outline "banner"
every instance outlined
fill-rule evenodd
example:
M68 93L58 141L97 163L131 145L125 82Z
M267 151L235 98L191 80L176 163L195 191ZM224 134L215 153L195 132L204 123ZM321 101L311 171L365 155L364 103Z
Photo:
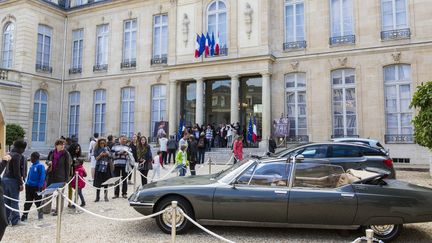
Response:
M168 139L168 130L169 126L168 125L168 121L158 121L160 122L155 122L153 134L154 139L155 138L160 138L164 133Z
M286 118L282 118L276 119L273 121L273 136L276 137L289 137L290 128L290 124L289 119L285 117Z

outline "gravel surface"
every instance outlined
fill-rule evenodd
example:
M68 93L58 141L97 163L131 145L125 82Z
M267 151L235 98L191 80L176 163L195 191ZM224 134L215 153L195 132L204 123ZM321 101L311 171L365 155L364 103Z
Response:
M129 222L112 221L98 218L85 213L74 214L74 211L65 207L65 211L62 218L62 227L61 242L170 242L171 236L161 232L153 219ZM226 238L236 242L350 242L365 234L358 231L324 230L306 229L251 228L244 227L209 227L209 229ZM56 217L49 215L45 215L42 221L37 220L37 213L33 212L29 214L28 224L22 226L8 227L2 242L56 242ZM87 204L86 209L96 213L115 218L130 218L142 216L131 208L126 199L111 199L113 191L109 192L109 202L102 202L94 203L95 191L88 185L83 191ZM403 232L396 242L432 242L432 223L406 225ZM432 181L428 173L408 171L398 171L398 178L407 181L425 186L431 186ZM219 240L194 227L188 234L177 237L177 242L215 242ZM198 174L208 174L208 167L198 168ZM221 166L213 166L214 171L223 167ZM128 189L129 194L133 191L131 184ZM85 164L89 175L90 174L89 165ZM167 171L162 170L160 174L164 175ZM19 198L24 199L23 192Z

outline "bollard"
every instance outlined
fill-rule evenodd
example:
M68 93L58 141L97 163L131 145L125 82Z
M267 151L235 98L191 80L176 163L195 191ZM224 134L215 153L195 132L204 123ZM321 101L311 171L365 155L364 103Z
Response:
M209 174L211 174L211 166L212 162L210 157L210 155L208 159L209 167Z
M138 167L136 163L135 165L133 175L134 184L133 187L135 193L136 190L136 172Z
M176 237L176 228L177 210L177 206L178 202L176 201L172 201L172 206L171 204L172 209L171 218L172 216L171 229L171 234L172 238L171 241L173 243L175 243Z
M372 243L373 241L374 234L372 229L366 229L366 233L367 243Z
M77 170L75 173L75 199L74 201L77 206L78 203L78 185L79 175ZM78 213L78 209L75 205L75 212L76 214Z
M61 221L62 209L61 209L63 197L62 196L61 190L59 187L57 190L58 195L57 196L57 210L56 208L57 214L57 226L56 239L56 243L60 243L61 238L60 233L61 235Z

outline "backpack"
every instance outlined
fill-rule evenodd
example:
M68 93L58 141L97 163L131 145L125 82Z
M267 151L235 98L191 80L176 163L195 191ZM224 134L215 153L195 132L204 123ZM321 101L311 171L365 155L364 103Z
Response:
M204 148L205 147L205 143L204 138L200 138L198 142L198 143L197 147L200 148Z

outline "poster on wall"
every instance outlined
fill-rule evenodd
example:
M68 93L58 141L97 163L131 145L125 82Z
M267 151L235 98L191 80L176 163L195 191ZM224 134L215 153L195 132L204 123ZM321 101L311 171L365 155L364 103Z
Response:
M284 117L277 119L273 120L273 136L276 137L289 137L290 126L289 119L285 117Z
M160 122L155 122L153 134L154 139L155 138L159 138L163 136L161 135L166 135L168 134L168 130L169 126L168 125L168 121L158 121Z

